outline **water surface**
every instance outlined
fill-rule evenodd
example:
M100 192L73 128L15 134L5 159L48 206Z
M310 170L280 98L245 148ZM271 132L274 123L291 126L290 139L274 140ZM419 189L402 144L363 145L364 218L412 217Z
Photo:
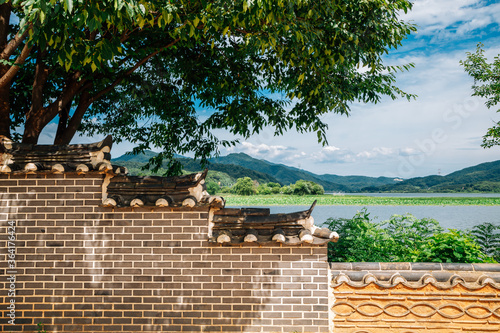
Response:
M316 225L322 225L329 217L344 218L352 218L356 213L364 207L366 207L372 218L377 221L381 221L389 219L393 214L404 214L409 213L420 219L423 218L433 218L437 220L443 228L465 229L471 228L475 225L486 222L500 224L500 206L338 206L316 206L312 214ZM305 210L309 209L309 206L259 206L265 208L270 208L272 214L279 213L287 213Z

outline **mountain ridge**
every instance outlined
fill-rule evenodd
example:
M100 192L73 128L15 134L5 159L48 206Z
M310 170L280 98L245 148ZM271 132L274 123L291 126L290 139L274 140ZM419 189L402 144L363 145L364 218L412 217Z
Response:
M324 174L320 175L298 168L254 158L244 153L232 153L225 156L210 158L208 169L229 175L233 180L247 176L262 183L275 182L285 185L293 184L300 179L313 181L323 186L326 191L345 192L463 192L500 192L500 160L496 161L483 163L456 171L444 176L432 175L421 177L416 177L402 180L397 178L360 176L356 175L343 176L332 174ZM129 167L140 168L140 164L144 165L150 157L154 156L155 152L148 151L143 155L123 155L112 160L114 163ZM186 171L193 172L198 171L202 168L199 162L187 157L177 156Z

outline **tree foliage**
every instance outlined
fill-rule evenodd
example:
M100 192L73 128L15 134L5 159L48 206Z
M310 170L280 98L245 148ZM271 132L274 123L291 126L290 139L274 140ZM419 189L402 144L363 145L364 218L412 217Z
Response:
M495 258L495 260L500 262L500 225L496 225L488 222L473 226L472 233L481 247L484 253L491 256Z
M256 187L253 180L249 177L245 177L243 178L239 178L236 183L231 189L233 193L240 195L252 195L256 194Z
M298 195L320 195L324 194L324 188L320 185L311 181L301 180L299 180L292 186L293 190L293 194Z
M471 232L451 229L444 232L437 221L433 219L417 219L412 214L400 215L394 215L388 220L379 223L372 221L365 207L351 219L333 218L327 220L330 229L338 232L340 237L338 243L329 243L329 261L340 262L454 262L460 263L489 262L495 262L494 254L488 252Z
M468 74L474 79L473 92L472 96L477 96L488 99L484 104L489 108L493 107L500 103L500 55L494 57L493 62L489 63L484 54L483 44L479 43L475 53L467 52L467 56L466 60L461 62L467 74ZM490 148L497 145L500 145L500 121L491 126L483 137L482 148ZM496 111L500 113L500 109Z
M326 143L326 126L321 117L328 112L347 114L353 101L378 102L382 96L411 98L395 86L395 73L410 66L385 66L382 56L399 45L415 28L399 18L399 14L411 9L411 1L261 0L170 1L122 0L83 1L79 0L0 0L0 134L36 144L42 130L50 123L58 123L54 143L68 144L77 131L90 135L101 133L114 135L116 141L127 140L136 145L135 153L159 146L165 150L151 160L152 166L160 167L162 159L168 159L171 171L181 170L173 157L174 153L194 152L195 157L203 160L217 152L220 145L233 145L235 140L219 140L213 131L220 128L245 138L270 125L278 135L290 129L316 132L320 142Z
M474 238L469 232L455 229L449 229L449 231L445 233L437 233L429 237L425 245L418 249L413 259L418 262L427 262L468 263L495 262L494 259L483 253L480 245L476 242Z

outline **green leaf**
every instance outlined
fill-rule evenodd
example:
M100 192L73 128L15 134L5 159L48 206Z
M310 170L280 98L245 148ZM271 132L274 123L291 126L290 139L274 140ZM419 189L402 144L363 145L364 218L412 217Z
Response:
M67 12L72 13L73 9L73 0L64 0L64 8Z

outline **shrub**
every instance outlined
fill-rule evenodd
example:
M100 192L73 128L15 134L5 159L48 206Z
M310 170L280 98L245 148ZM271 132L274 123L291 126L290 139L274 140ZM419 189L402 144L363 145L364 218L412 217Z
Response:
M293 193L293 187L291 186L283 186L282 189L282 193L288 195L294 194Z
M329 243L329 261L340 262L344 261L351 262L380 261L392 261L392 257L387 250L388 241L390 240L386 232L377 223L370 221L369 215L365 208L357 213L352 219L348 219L340 218L327 220L330 229L336 231L340 237L337 243Z
M472 229L472 233L475 238L477 242L481 247L482 251L486 254L493 257L496 261L500 261L500 225L495 225L491 223L485 223L474 226Z
M404 215L393 215L389 220L382 222L381 226L387 233L390 239L388 249L397 261L413 261L414 251L425 244L426 240L434 234L442 232L443 230L435 219L424 218L419 220L414 216L410 214L406 214Z
M220 193L232 193L232 191L230 187L225 186L221 188L219 192Z
M260 194L264 195L268 195L272 193L271 188L270 188L264 184L262 184L257 187L257 193Z
M220 192L221 189L218 183L216 182L210 181L206 183L207 192L211 195L215 195L215 194Z
M478 262L495 262L495 260L482 251L481 247L475 240L471 233L464 231L451 230L444 232L435 219L417 219L412 214L400 215L393 215L389 220L378 223L371 220L365 207L351 219L331 218L326 221L330 229L339 233L340 238L338 243L330 243L328 251L329 261L340 262L422 262L463 262L467 263Z
M429 238L426 244L419 249L414 257L414 261L428 262L467 263L495 262L492 258L483 253L480 245L476 243L474 238L470 232L453 229L449 229L449 231L444 233L436 233Z

